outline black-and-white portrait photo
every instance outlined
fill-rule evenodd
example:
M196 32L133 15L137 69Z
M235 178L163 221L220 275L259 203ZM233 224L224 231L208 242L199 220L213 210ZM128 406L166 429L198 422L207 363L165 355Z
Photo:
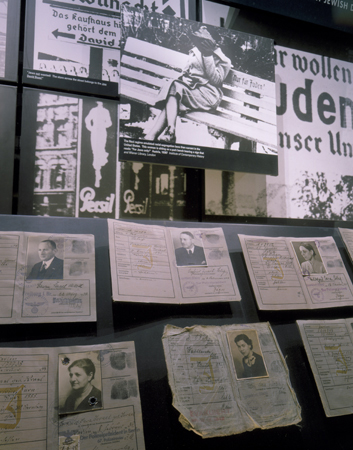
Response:
M292 241L291 243L295 252L303 276L307 276L313 274L319 274L328 273L324 265L317 246L315 241L306 241L300 242L296 241Z
M55 240L47 238L39 239L30 237L28 241L28 250L27 269L28 271L27 280L58 279L63 279L64 261L62 257L62 249L63 247L61 239Z
M182 230L179 235L179 237L173 235L173 240L174 244L176 261L177 266L206 266L207 264L206 258L201 237L196 237L194 232L187 230Z
M220 163L217 149L225 149L271 156L277 168L277 151L274 69L274 52L272 40L248 34L134 8L124 5L122 9L122 26L121 91L125 112L120 121L120 136L123 140L119 152L121 160L133 160L128 139L137 139L152 142L159 142L179 150L174 159L183 155L181 145L205 147L205 161L199 160L198 166L206 168ZM170 159L155 151L153 163L173 163ZM254 162L245 168L251 172L265 170ZM198 165L190 152L187 164L193 168ZM223 156L237 158L240 154L231 152ZM125 140L129 149L126 156L124 150ZM224 171L233 169L225 164Z
M89 411L102 408L102 387L100 358L99 351L94 351L90 352L59 355L59 406L60 414L68 414Z
M256 330L244 330L240 331L236 331L228 332L227 335L228 341L233 359L234 367L237 379L268 377L268 374L264 360Z

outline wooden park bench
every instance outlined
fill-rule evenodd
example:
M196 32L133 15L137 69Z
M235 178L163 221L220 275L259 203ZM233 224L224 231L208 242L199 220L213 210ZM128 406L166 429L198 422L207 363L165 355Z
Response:
M186 113L183 117L196 122L206 124L209 128L223 133L225 138L225 148L229 148L235 141L248 142L239 150L256 151L256 142L264 145L269 153L275 154L277 146L276 117L275 83L231 69L223 85L223 97L218 109L206 112L202 111L194 111ZM163 97L162 92L167 80L179 78L187 63L188 55L184 54L143 41L128 37L121 60L121 94L125 97L153 106Z

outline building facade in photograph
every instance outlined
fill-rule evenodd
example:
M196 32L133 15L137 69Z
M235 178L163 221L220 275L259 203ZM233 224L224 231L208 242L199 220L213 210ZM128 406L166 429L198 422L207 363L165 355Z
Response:
M35 177L33 211L37 215L52 215L75 216L75 208L76 173L77 163L79 102L78 98L47 94L41 93L39 99L37 113L36 147L35 154Z

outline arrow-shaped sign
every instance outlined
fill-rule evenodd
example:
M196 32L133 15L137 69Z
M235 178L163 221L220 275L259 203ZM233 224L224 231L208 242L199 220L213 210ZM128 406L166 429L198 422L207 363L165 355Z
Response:
M57 29L51 33L57 38L58 38L58 36L71 39L75 39L75 34L65 33L61 32L60 33L58 29Z

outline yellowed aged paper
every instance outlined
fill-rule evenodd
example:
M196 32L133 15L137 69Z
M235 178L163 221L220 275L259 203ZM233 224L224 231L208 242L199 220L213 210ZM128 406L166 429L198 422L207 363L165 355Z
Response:
M348 319L330 320L317 320L297 321L304 345L322 402L326 416L331 417L345 415L353 413L353 397L351 393L353 388L353 363L352 359L353 347L353 318Z
M288 370L270 325L266 323L257 324L216 326L196 326L182 329L171 325L166 326L162 337L167 366L169 383L173 394L173 405L180 413L180 421L185 428L193 431L204 438L237 434L257 428L264 429L295 424L301 421L300 407L290 383ZM239 349L245 340L250 350L243 355ZM248 364L250 371L245 368Z
M96 321L95 251L94 236L79 234L75 235L64 234L17 232L0 232L0 323L6 324L17 323L43 323L89 321Z
M353 231L352 229L344 228L338 228L339 231L343 241L345 245L351 260L353 263Z
M181 304L211 302L237 301L241 299L222 228L180 228L145 225L108 219L109 237L109 247L112 283L113 300L120 301L166 303Z
M0 348L0 436L0 450L96 450L100 448L107 450L144 450L144 443L141 405L140 400L134 342L125 342L88 346L49 348ZM85 408L78 407L69 414L62 414L60 410L70 396L74 395L75 387L73 382L71 388L63 382L59 383L59 367L64 381L71 379L70 375L76 370L86 374L86 384L92 384ZM84 369L89 361L97 367L93 379L91 372Z

